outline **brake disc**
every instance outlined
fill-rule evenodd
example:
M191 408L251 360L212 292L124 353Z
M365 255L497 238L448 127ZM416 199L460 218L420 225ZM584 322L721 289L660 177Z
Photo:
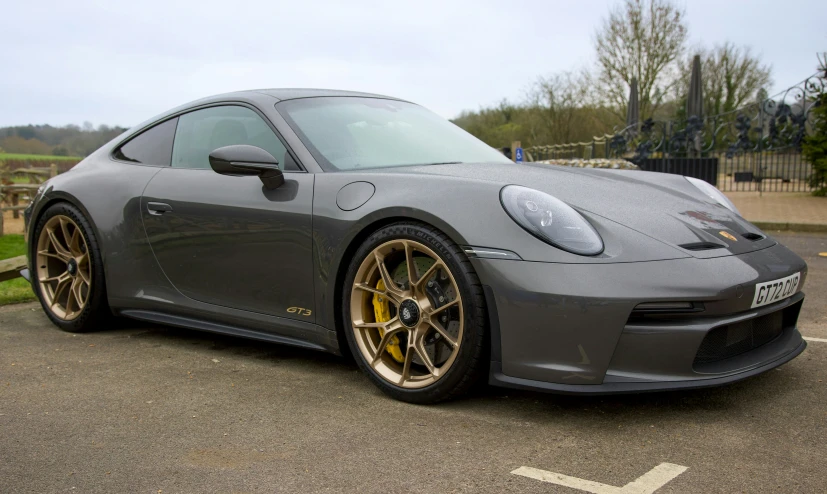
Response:
M447 276L442 270L438 270L436 275L432 276L425 286L425 290L434 307L439 307L453 300L457 296ZM443 345L437 345L440 335L433 330L428 336L425 342L425 349L431 361L436 365L443 363L450 356L451 351ZM408 288L409 280L407 262L400 262L391 274L393 281L405 289ZM437 317L448 333L455 337L458 335L459 322L450 318L448 310ZM435 263L434 259L427 257L414 257L413 261L418 273L425 273ZM417 354L413 356L412 362L421 365L425 365Z

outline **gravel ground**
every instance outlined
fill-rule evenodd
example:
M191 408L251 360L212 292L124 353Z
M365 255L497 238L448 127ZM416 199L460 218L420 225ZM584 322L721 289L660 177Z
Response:
M0 308L0 492L382 492L579 492L509 473L518 467L528 466L621 487L663 462L689 467L657 492L827 492L827 343L811 342L805 354L776 370L735 385L708 390L611 397L567 397L486 387L463 399L429 408L390 401L350 364L332 355L142 323L83 336L58 332L34 303ZM800 328L805 335L827 339L827 259L816 256L827 248L827 235L776 235L809 260L810 270Z

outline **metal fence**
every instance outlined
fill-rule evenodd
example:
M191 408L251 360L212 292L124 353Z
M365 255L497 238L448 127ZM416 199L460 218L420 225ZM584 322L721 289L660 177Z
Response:
M781 93L730 112L701 118L693 116L685 120L657 121L648 119L638 125L631 125L614 133L596 137L586 142L531 147L527 150L531 160L570 159L622 158L633 162L645 170L680 174L701 178L726 191L803 192L811 190L812 166L801 158L801 145L804 137L812 131L811 109L815 106L817 98L827 89L825 74L818 73Z

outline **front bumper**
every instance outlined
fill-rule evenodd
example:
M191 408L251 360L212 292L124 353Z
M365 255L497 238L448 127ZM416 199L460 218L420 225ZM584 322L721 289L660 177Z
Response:
M694 259L612 264L561 264L479 259L472 260L486 289L493 340L490 379L491 384L568 393L617 393L692 388L720 385L749 377L787 362L803 351L806 345L795 326L804 296L801 292L769 306L751 309L755 284L802 272L801 286L805 283L807 267L803 260L780 244L769 248L741 255L708 259ZM755 325L780 311L784 313L783 326L769 341L733 355L725 355L711 362L698 357L705 337L717 328L719 333ZM693 302L704 310L692 313L661 315L651 318L632 317L634 308L640 303L666 301Z
M492 362L489 380L489 384L510 388L552 392L562 394L584 394L603 395L682 390L720 386L740 381L767 371L779 366L791 360L803 352L806 347L806 342L802 340L794 350L778 359L752 369L735 374L713 378L695 379L675 381L625 382L607 382L597 385L578 385L551 383L508 376L502 373L500 362Z

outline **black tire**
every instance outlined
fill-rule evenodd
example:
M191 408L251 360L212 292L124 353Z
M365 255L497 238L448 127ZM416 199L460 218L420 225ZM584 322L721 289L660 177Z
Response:
M363 372L386 394L398 400L418 404L430 404L457 397L465 393L477 383L487 367L487 312L482 286L470 262L462 249L445 234L429 225L413 221L405 221L382 227L367 238L353 256L343 285L343 328L352 355ZM465 327L456 361L440 379L428 386L417 389L410 389L397 386L382 378L368 363L358 347L351 324L351 291L359 266L375 248L389 241L401 239L413 240L423 244L438 254L454 276L462 298Z
M97 239L89 222L81 212L74 206L66 202L61 202L52 205L40 216L29 245L32 270L31 271L32 288L46 314L52 322L60 329L67 332L80 333L103 329L112 321L113 317L107 301L102 257ZM44 298L41 284L38 277L37 254L37 247L43 228L50 219L61 214L71 219L78 227L86 242L89 258L91 277L91 283L86 304L78 316L71 320L64 320L57 316Z

